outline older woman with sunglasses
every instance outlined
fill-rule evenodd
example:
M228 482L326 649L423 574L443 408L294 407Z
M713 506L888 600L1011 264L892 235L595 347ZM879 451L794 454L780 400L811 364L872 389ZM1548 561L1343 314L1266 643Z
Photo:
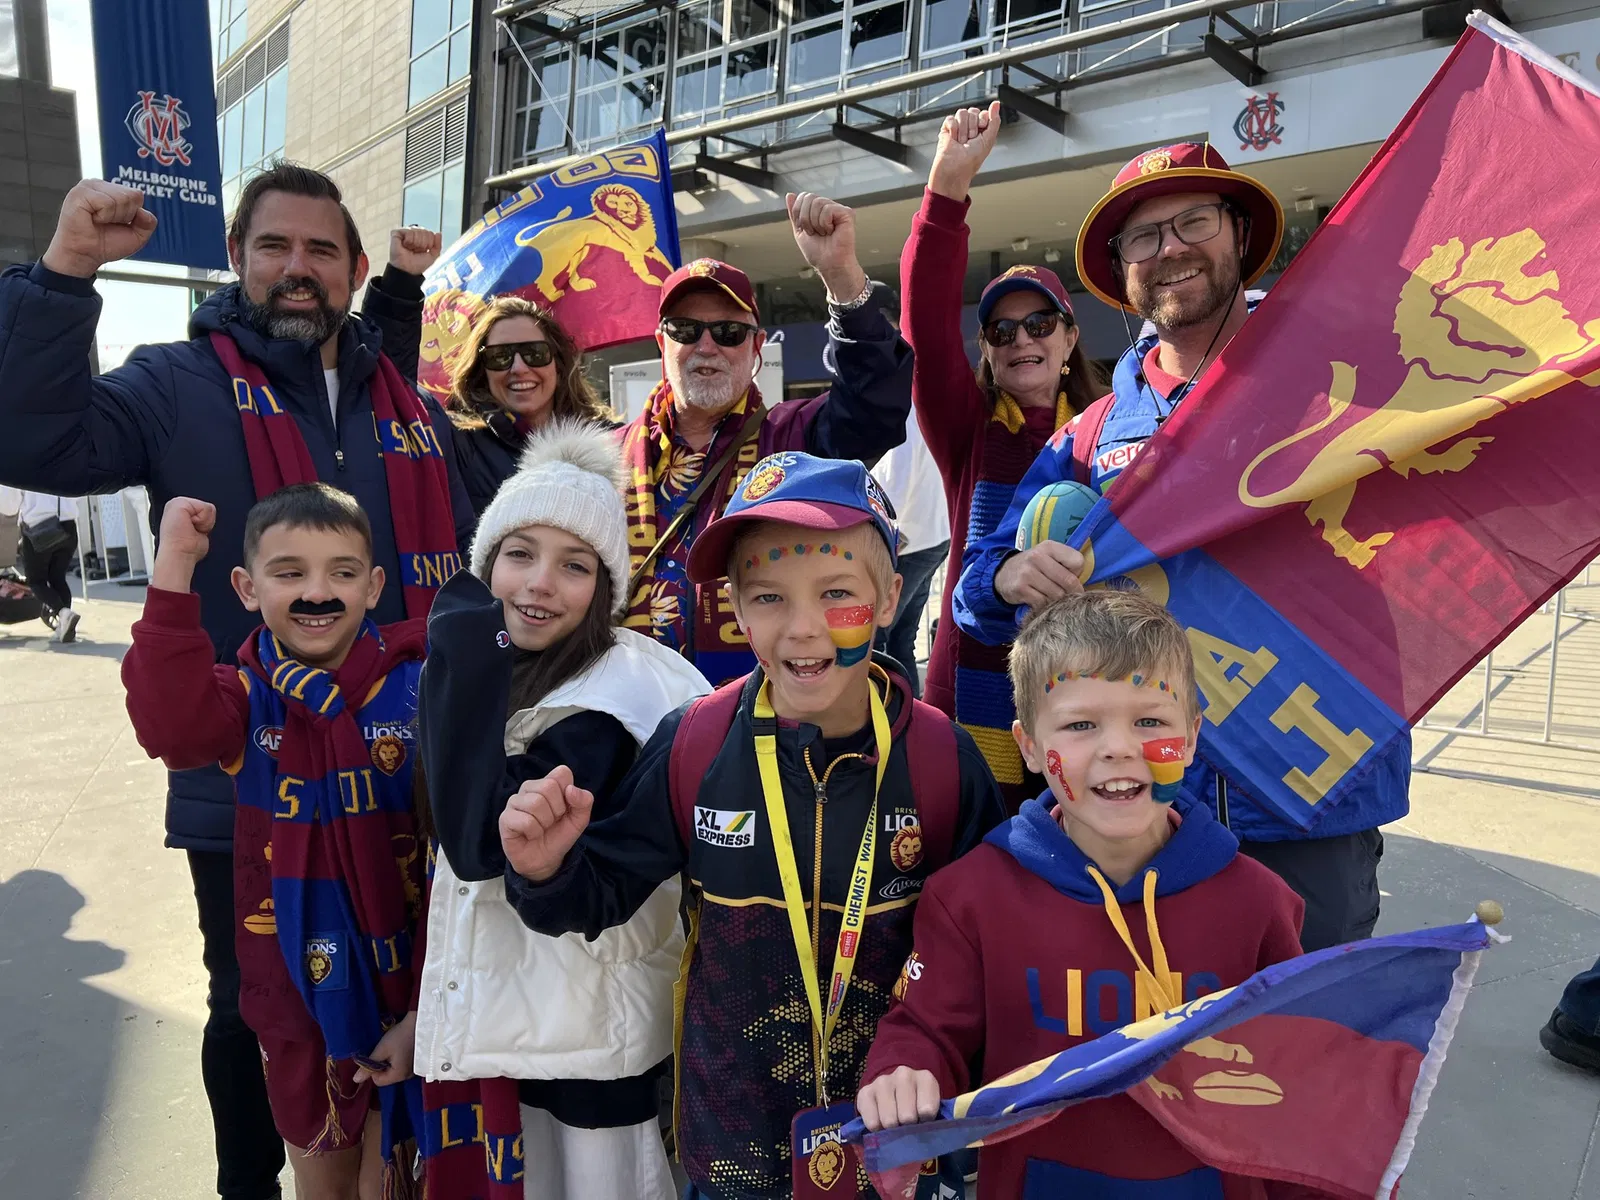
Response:
M987 285L979 301L981 359L975 375L969 368L961 332L962 289L968 261L968 229L965 221L970 185L996 142L999 120L997 104L987 111L966 108L945 119L923 201L902 257L903 333L914 350L913 402L927 445L943 476L952 538L940 616L924 697L972 731L1013 808L1042 787L1029 787L1011 729L1014 716L1006 670L1007 647L988 647L960 632L951 617L951 600L964 546L991 532L1031 462L1057 428L1104 393L1102 378L1081 348L1073 311L1060 278L1046 268L1015 265Z
M577 416L615 427L618 423L610 409L599 399L583 373L581 354L575 342L548 311L523 298L507 295L496 298L479 314L459 362L446 408L455 428L454 440L459 468L476 515L481 515L505 479L514 473L526 436L557 416Z

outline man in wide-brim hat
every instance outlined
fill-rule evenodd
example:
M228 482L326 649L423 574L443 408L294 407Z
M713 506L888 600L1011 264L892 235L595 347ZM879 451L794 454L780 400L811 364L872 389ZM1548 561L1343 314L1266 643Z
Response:
M1282 208L1263 184L1233 170L1210 144L1184 143L1144 152L1125 165L1082 223L1076 250L1076 268L1085 286L1107 304L1148 321L1155 333L1135 340L1114 368L1112 392L1059 432L1035 461L998 528L968 550L952 609L958 627L985 643L1002 646L1014 639L1020 608L1041 606L1081 587L1082 555L1062 542L1046 541L1019 552L1016 539L1021 514L1037 491L1059 481L1076 480L1102 491L1131 463L1249 316L1245 289L1258 280L1276 256L1283 230ZM1201 760L1186 774L1185 789L1209 802L1241 840L1243 850L1278 872L1308 903L1302 941L1307 951L1369 936L1378 916L1377 864L1383 850L1379 826L1407 814L1411 740L1404 738L1384 756L1349 795L1304 832L1264 808Z

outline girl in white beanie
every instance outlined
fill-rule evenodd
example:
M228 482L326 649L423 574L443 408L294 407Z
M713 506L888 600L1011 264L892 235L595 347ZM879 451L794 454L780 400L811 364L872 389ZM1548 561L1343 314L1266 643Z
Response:
M429 1200L502 1195L520 1169L522 1195L540 1200L668 1199L674 1192L658 1124L658 1092L672 1053L673 991L683 946L677 879L664 884L630 921L589 941L576 933L553 939L527 929L506 899L497 818L520 784L565 764L579 786L596 794L596 819L662 717L711 689L684 658L617 624L627 598L628 556L619 446L604 427L569 419L552 422L530 438L514 473L482 514L466 571L441 588L429 619L430 652L420 685L419 739L426 782L419 800L436 839L436 867L429 899L414 1068L424 1079L430 1136L426 1137Z

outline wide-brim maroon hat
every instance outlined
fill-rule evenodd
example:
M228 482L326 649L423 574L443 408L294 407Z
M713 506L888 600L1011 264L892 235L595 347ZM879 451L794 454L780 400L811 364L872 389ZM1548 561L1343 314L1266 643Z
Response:
M1187 192L1214 192L1238 204L1250 219L1250 237L1242 261L1242 287L1256 283L1276 256L1284 232L1284 215L1279 201L1265 185L1231 168L1220 153L1208 143L1182 143L1141 153L1118 172L1108 193L1089 211L1079 232L1076 249L1076 266L1080 278L1088 290L1110 306L1134 312L1126 300L1123 281L1115 265L1110 239L1119 233L1133 208L1152 198Z

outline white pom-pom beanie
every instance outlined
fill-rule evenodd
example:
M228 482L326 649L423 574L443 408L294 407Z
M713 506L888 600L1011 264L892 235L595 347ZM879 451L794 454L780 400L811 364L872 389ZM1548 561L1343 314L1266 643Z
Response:
M562 529L592 545L611 578L615 612L626 609L629 568L625 506L621 492L622 466L621 445L615 433L599 424L574 418L559 418L529 436L516 471L503 484L479 520L470 553L470 570L487 583L491 572L490 556L507 535L526 526L541 525Z

